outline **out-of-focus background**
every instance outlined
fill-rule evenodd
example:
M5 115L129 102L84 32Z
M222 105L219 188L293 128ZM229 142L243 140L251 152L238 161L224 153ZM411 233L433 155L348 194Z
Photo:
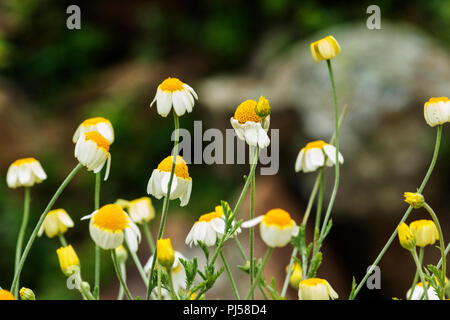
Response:
M450 87L450 2L441 0L399 2L389 0L348 5L349 2L277 0L247 1L228 0L178 1L81 1L81 30L67 30L66 25L68 1L5 0L0 2L0 169L4 183L0 183L0 287L9 288L13 276L14 250L23 208L23 189L9 190L5 182L8 165L18 158L32 156L40 160L49 178L45 182L32 188L31 219L28 234L59 184L77 162L73 155L72 135L79 123L89 116L104 116L112 121L117 138L111 148L112 164L110 179L102 185L102 204L113 202L118 198L132 199L144 196L151 172L171 150L172 119L162 119L149 105L160 82L168 76L178 77L198 91L199 99L192 113L181 118L181 126L192 131L194 120L203 120L203 128L231 128L229 120L239 102L265 95L272 105L271 126L280 130L280 168L277 175L256 177L256 214L278 207L288 210L298 223L302 218L315 174L295 174L293 167L298 152L309 140L329 140L333 127L331 90L325 63L316 64L310 54L309 43L332 33L343 49L333 62L340 106L348 104L349 111L342 128L341 146L344 157L340 188L332 218L334 225L324 247L324 260L318 276L327 279L343 299L348 297L353 276L360 279L394 229L407 206L402 200L403 191L413 191L419 186L431 158L436 130L427 126L423 118L423 103L432 96L448 96ZM234 204L243 185L243 176L249 170L247 165L202 165L189 166L194 185L189 206L179 209L177 200L171 204L166 232L172 239L175 248L187 256L201 255L198 249L188 249L183 240L199 214L210 212L221 199ZM88 233L88 222L78 220L93 210L94 175L84 169L69 185L54 207L66 208L77 225L65 234L80 256L83 277L93 284L93 244ZM23 272L20 284L34 289L39 299L79 299L79 294L66 288L65 277L60 271L55 251L59 245L57 240L43 237L36 240ZM381 290L362 290L360 299L403 298L415 272L413 261L396 239L381 263ZM441 152L434 172L424 194L441 219L445 235L450 236L449 171L449 128L444 128ZM266 271L266 278L275 277L280 288L291 249L276 249ZM118 286L109 257L105 252L102 265L102 299L116 298ZM368 30L366 9L371 3L381 7L381 30ZM207 299L233 297L225 273ZM136 295L143 295L144 287L133 264L129 261L128 278L131 289ZM224 248L233 265L242 264L234 246L231 242ZM425 263L435 263L438 258L437 248L426 248ZM144 240L138 255L144 264L149 257L149 250ZM156 234L162 202L153 199L158 214L151 226ZM234 267L233 272L245 289L248 277ZM257 231L257 256L263 256L265 248ZM327 169L327 201L333 178L333 169ZM240 218L247 218L249 209L247 198L240 212ZM413 212L409 220L427 217L423 210ZM248 232L243 231L242 242L248 244ZM296 291L289 288L289 298L296 298Z

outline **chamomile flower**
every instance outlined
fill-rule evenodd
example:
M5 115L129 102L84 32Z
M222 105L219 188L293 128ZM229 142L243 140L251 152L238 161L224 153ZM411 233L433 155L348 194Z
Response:
M429 245L433 245L439 238L439 234L436 226L434 222L431 220L422 219L411 222L409 227L411 231L415 236L416 246L423 247Z
M135 252L141 239L141 235L139 229L131 220L119 205L115 204L108 204L95 211L90 215L83 217L81 220L90 219L89 229L91 237L99 247L106 250L110 249L114 249L122 245L125 237L131 250Z
M73 143L76 143L81 135L88 132L95 131L99 133L111 144L114 142L114 130L112 125L110 121L102 117L96 117L87 119L81 123L75 132L73 136Z
M73 275L74 271L79 271L80 263L79 259L75 251L71 245L69 245L65 247L61 247L56 251L59 261L62 272L67 276Z
M242 228L250 228L260 223L260 233L263 240L269 247L283 247L289 243L292 237L297 235L299 229L294 220L290 217L289 213L282 209L273 209L268 211L265 215L257 217L241 224Z
M169 77L162 82L158 87L156 94L153 101L151 102L150 107L156 102L158 112L162 117L166 117L170 112L173 106L175 113L179 116L185 115L186 111L189 113L192 112L195 100L199 98L193 88L176 78Z
M231 124L240 140L245 140L247 144L251 146L258 146L261 148L265 148L271 143L267 133L270 123L270 116L267 116L264 120L264 124L262 124L262 119L256 114L255 109L258 103L254 100L246 100L239 105L236 110L234 116L230 120Z
M155 210L149 197L143 197L129 201L121 199L116 200L116 204L120 205L122 208L127 209L128 213L133 221L138 224L143 224L148 222L155 218Z
M88 171L92 171L96 173L100 172L104 166L106 161L107 164L105 176L105 180L107 180L109 173L111 161L111 155L109 152L110 142L104 137L96 131L91 131L89 132L80 134L75 146L75 156L80 163L87 167Z
M411 301L412 300L421 300L425 290L423 285L422 282L418 282L420 283L417 283L413 291L412 296L411 293L411 288L407 291L406 296L407 300L408 299L411 294ZM426 283L428 287L427 289L428 299L431 300L440 300L434 288L429 285L427 281Z
M0 288L0 300L16 300L14 296L10 291L3 289Z
M170 194L170 200L180 198L180 206L185 206L189 201L192 189L192 180L189 174L187 164L181 156L177 156L173 179L172 182ZM157 169L154 169L148 183L147 189L147 193L152 195L158 199L160 199L167 194L173 161L173 156L168 156L158 165Z
M68 229L73 227L74 223L67 212L63 209L56 209L48 212L38 232L38 236L42 235L44 231L48 238L52 238L57 235L64 234Z
M215 211L202 215L194 224L186 238L185 243L192 247L192 244L197 245L199 241L203 243L207 246L211 246L215 245L217 241L224 235L225 231L225 225L223 207L220 205L215 207ZM238 228L235 233L236 234L241 232L241 228Z
M10 166L7 173L7 184L9 188L26 187L30 187L35 184L40 183L47 178L47 176L42 167L39 161L32 157L15 160Z
M450 122L450 100L446 97L440 97L436 98L431 98L425 103L424 108L424 116L426 121L429 126L433 127L437 125L441 125L447 122Z
M174 291L179 294L180 289L185 290L186 288L186 276L184 268L179 259L187 260L180 252L176 251L174 253L174 261L172 265L171 272ZM149 275L153 260L153 254L147 262L144 267L144 271ZM166 289L162 288L162 295L166 298L170 298L170 294ZM154 268L157 268L156 264Z
M325 166L332 167L336 162L336 148L332 145L328 144L321 140L317 140L308 143L305 147L301 149L297 157L295 165L295 171L298 172L302 171L305 172L311 172L315 171L319 168ZM344 160L340 152L339 155L339 162L342 164Z
M299 283L299 287L298 294L299 300L324 300L337 299L338 295L331 286L325 279L315 278L311 278L304 280Z
M340 45L333 36L328 36L320 40L313 42L310 46L312 55L315 61L318 63L322 60L329 60L337 56L341 50Z

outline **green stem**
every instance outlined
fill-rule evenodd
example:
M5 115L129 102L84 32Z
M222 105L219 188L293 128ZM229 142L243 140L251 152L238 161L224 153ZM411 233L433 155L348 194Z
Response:
M125 282L126 280L126 263L121 263L120 266L120 271ZM124 290L122 286L120 286L118 295L117 300L123 300L124 292L125 294Z
M239 292L236 285L235 281L232 274L228 263L223 253L224 252L220 252L220 256L224 265L225 269L227 273L232 286L234 295L237 300L240 300Z
M416 271L414 276L413 281L411 288L410 294L407 298L407 300L411 300L413 292L418 280L419 274L419 272L416 267ZM424 254L424 247L420 247L419 256L419 262L420 266L422 266ZM415 250L414 248L413 250Z
M253 293L257 283L259 283L261 277L269 259L273 251L273 249L272 247L268 247L264 257L263 260L261 267L256 275L255 280L252 285L246 299L249 300L253 295Z
M100 294L100 280L101 258L101 250L99 246L95 244L95 266L94 273L95 271L94 290L94 294L97 300L99 300ZM94 205L94 211L95 211L99 210L100 206L100 197L101 177L101 171L95 174L95 182Z
M114 249L112 250L111 251L111 255L115 271L121 285L126 294L128 299L130 300L134 300L134 299L131 294L123 277L118 263Z
M63 234L61 233L57 235L59 236L58 237L60 242L63 247L67 247L67 245L68 245L66 240Z
M441 256L442 262L442 270L441 274L442 274L440 281L441 285L441 291L439 294L439 296L441 300L445 299L445 291L446 269L446 262L445 243L444 241L442 229L438 219L437 216L432 208L426 203L424 203L423 207L425 208L432 218L433 221L437 228L439 236Z
M250 227L250 242L249 244L250 248L250 286L253 286L254 278L254 227ZM254 218L255 208L255 174L253 174L251 178L251 190L250 213L250 220ZM250 147L250 153L252 161L252 164L258 162L259 149ZM252 299L254 299L253 291L252 293Z
M150 229L147 223L144 223L142 224L145 236L147 240L152 253L153 255L155 251L155 245L153 237Z
M412 206L409 206L403 216L401 220L397 226L389 239L371 266L367 271L364 277L358 285L354 292L350 295L349 299L353 300L359 292L364 284L368 278L380 261L392 243L395 238L397 234L397 229L399 225L407 219L409 215L412 210ZM430 165L424 178L417 192L422 193L428 181L435 166L437 159L439 151L441 138L442 134L442 125L437 126L437 132L435 146L433 156Z
M176 300L178 300L178 297L174 289L173 284L172 273L170 269L166 269L168 274L169 290L172 297L173 298Z
M142 279L146 287L148 284L148 279L146 275L145 271L138 257L137 256L136 252L135 252L131 250L127 240L125 237L125 241L129 254L131 255L132 259L135 264Z
M24 187L24 207L22 220L21 227L20 227L17 241L15 259L15 272L16 272L19 266L20 258L22 253L23 241L27 227L29 218L30 200L30 187ZM13 293L16 298L18 297L18 290L19 286L18 285L16 289Z
M162 300L161 285L161 267L160 265L157 269L157 286L158 300Z
M445 251L445 256L447 256L449 251L450 251L450 243L449 243L446 248ZM442 257L441 257L437 265L438 270L441 267L442 263Z
M411 250L410 251L413 257L418 272L424 289L426 300L429 300L428 295L425 279L421 264L417 256L417 253L415 249ZM414 291L414 288L413 289Z
M158 240L161 239L164 233L165 224L169 205L171 189L173 180L176 163L176 161L178 154L179 132L179 119L176 113L173 112L175 132L174 151L173 156L173 161L169 180L167 193L164 198L160 225L157 237ZM153 276L156 259L157 253L157 247L155 247L154 256L155 258L153 259L150 271L149 282L147 288L147 292L146 297L147 301L150 297L151 292L150 287L151 289L151 283Z
M80 162L69 174L57 190L51 199L44 211L41 215L38 222L33 231L29 239L21 257L17 270L15 272L13 280L11 286L11 292L16 292L16 291L19 285L19 280L21 272L32 245L43 222L47 214L51 209L56 201L59 197L62 192L68 184L73 178L76 174L83 166Z

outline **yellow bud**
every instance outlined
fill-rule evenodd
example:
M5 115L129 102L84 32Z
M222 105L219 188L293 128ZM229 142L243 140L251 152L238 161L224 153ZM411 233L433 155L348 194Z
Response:
M68 245L68 246L57 249L57 253L61 269L63 273L67 276L69 276L73 274L73 270L75 270L80 267L80 263L78 257L75 251L71 245Z
M424 247L428 245L433 245L439 238L439 234L436 226L432 220L416 220L411 223L409 227L411 231L414 235L416 240L416 245L420 247Z
M127 260L128 256L127 252L124 246L122 245L121 245L115 249L115 253L118 261L119 263L123 263Z
M263 119L270 114L271 110L271 108L268 101L264 96L260 96L259 100L255 107L255 112L259 117Z
M404 201L408 203L409 205L415 209L419 209L420 208L424 205L425 201L424 196L419 193L404 192Z
M336 39L332 36L328 36L313 43L312 42L310 46L312 55L315 61L318 63L322 60L329 60L333 58L338 55L341 49Z
M36 300L34 292L30 289L28 288L22 287L19 292L20 298L23 300Z
M302 269L300 265L301 264L295 263L292 266L292 268L290 280L290 284L293 288L298 289L299 285L299 284L302 280ZM286 268L286 272L288 272L289 264Z
M400 243L402 247L408 250L411 250L415 247L416 243L415 237L406 223L402 222L398 228L398 235Z
M175 257L175 253L173 248L171 244L171 240L169 238L165 239L159 239L157 242L157 260L160 265L165 267L169 269L172 268L174 261Z

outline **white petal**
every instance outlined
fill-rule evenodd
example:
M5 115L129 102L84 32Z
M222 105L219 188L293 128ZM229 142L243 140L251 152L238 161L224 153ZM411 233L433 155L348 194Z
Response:
M248 221L242 223L241 226L243 228L250 228L255 226L260 223L263 219L264 216L261 215Z

